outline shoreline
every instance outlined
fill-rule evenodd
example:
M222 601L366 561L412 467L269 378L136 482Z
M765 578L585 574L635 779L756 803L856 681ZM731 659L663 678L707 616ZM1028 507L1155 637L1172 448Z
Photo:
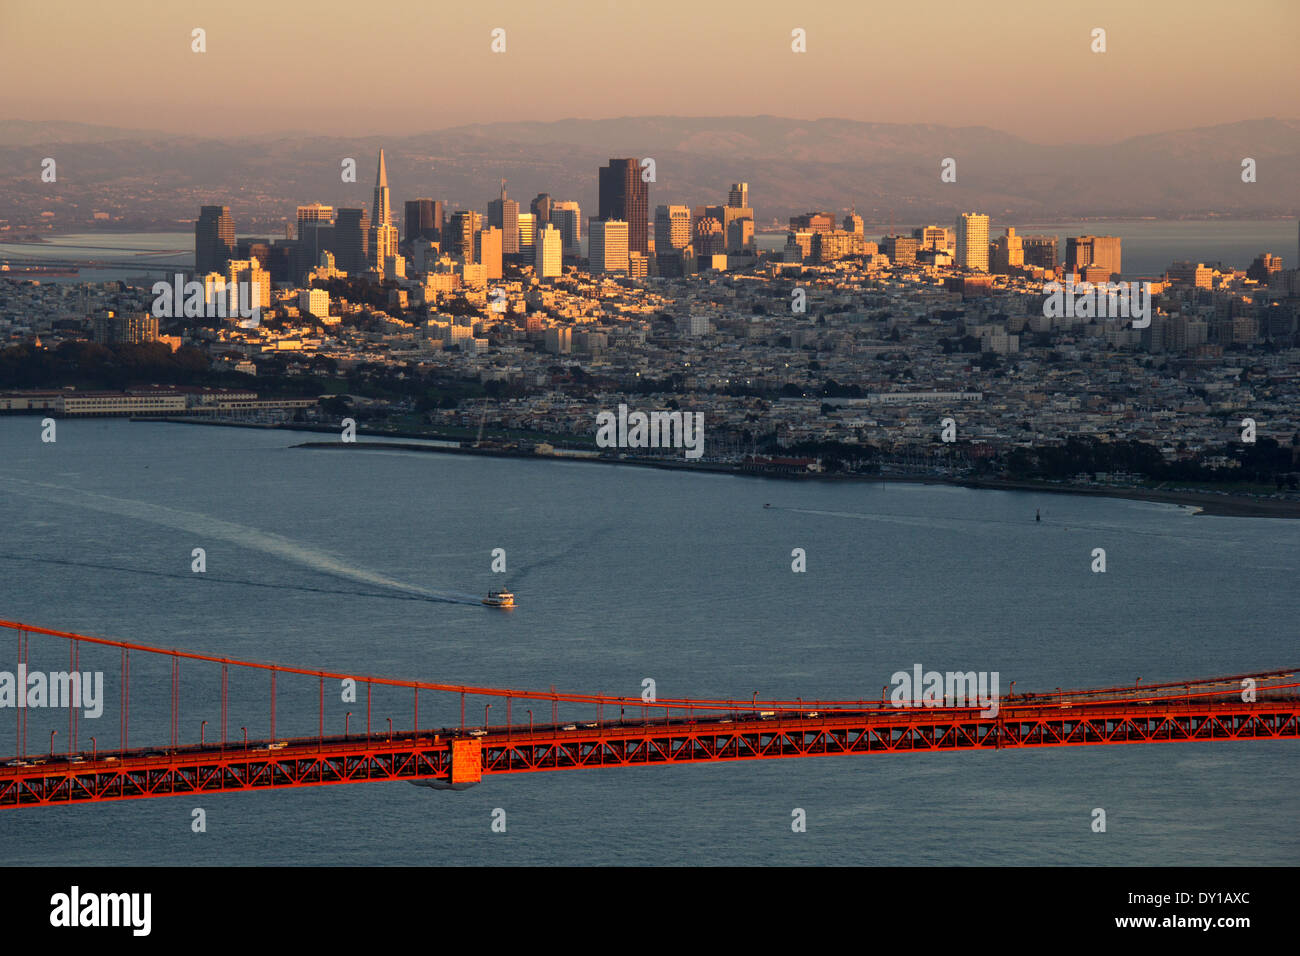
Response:
M1217 517L1300 518L1300 501L1278 500L1211 492L1075 485L1043 481L985 478L948 478L937 476L889 475L785 474L751 470L731 464L692 464L667 460L642 460L570 455L545 455L509 449L418 444L422 441L458 442L464 439L439 435L394 436L387 433L358 429L358 434L373 440L346 444L339 441L310 441L293 444L291 448L350 450L391 450L457 454L544 461L582 462L612 466L644 467L691 473L721 474L786 481L838 481L922 483L985 490L1017 491L1104 497L1177 505L1191 510L1192 515ZM319 425L284 425L214 421L185 418L136 416L132 421L336 434L338 427Z
M1210 492L1172 491L1132 488L1101 488L1019 480L946 478L935 476L885 475L828 475L808 474L794 475L748 470L732 465L689 465L670 462L536 454L494 449L455 448L399 442L374 441L345 443L336 442L302 442L291 447L315 449L363 449L463 454L536 460L552 460L650 468L687 472L734 475L740 477L788 481L823 481L931 484L982 490L1033 492L1115 498L1177 505L1190 510L1192 514L1219 517L1300 518L1300 502L1259 499Z

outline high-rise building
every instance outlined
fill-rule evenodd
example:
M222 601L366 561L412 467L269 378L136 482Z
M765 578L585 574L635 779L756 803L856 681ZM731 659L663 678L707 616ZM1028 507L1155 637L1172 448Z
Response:
M478 232L475 238L474 257L477 262L485 267L488 281L502 278L503 232L499 227L491 226Z
M987 272L989 265L989 216L972 212L960 214L956 221L956 251L954 267Z
M749 250L753 240L753 211L748 207L734 206L729 204L724 206L709 205L704 207L703 216L717 220L720 225L724 248L719 252L740 253ZM733 187L733 195L738 197L742 191ZM735 184L744 187L743 191L747 194L747 184Z
M589 249L589 272L593 274L620 272L626 273L629 268L629 224L621 220L593 220L590 224Z
M550 222L561 232L564 254L572 256L580 256L580 244L582 236L580 204L575 201L552 201Z
M844 231L860 235L864 235L865 231L864 222L862 216L857 216L855 206L850 213L844 217L843 226Z
M1247 269L1247 278L1254 280L1267 283L1272 275L1282 269L1282 258L1266 252L1259 255Z
M662 254L670 250L678 250L690 245L692 236L692 216L690 207L683 205L661 205L656 208L655 219L655 248L657 254Z
M1212 288L1214 270L1202 263L1184 260L1172 263L1166 271L1166 277L1169 282L1175 284L1184 284L1206 289Z
M1121 237L1111 236L1089 236L1067 237L1066 242L1065 265L1067 272L1080 272L1084 266L1095 265L1102 267L1111 275L1121 274Z
M835 228L835 218L830 212L812 212L789 218L789 229L793 232L805 231L820 232L826 232Z
M603 220L616 220L625 222L628 227L628 250L648 254L649 249L648 238L648 184L643 180L638 160L630 158L610 159L608 166L599 169L599 198L598 219Z
M301 281L309 271L319 265L321 253L333 250L335 237L334 209L330 206L318 203L297 207L297 239L292 258L292 275L295 282ZM251 249L238 251L239 258L256 257L265 264L271 263L270 250Z
M693 232L692 243L698 256L710 256L724 254L726 250L726 238L721 222L712 216L705 215L695 219L693 226Z
M263 269L259 261L255 258L246 260L231 260L226 264L227 301L228 316L236 314L236 305L245 302L252 308L269 309L272 284L269 273ZM239 289L241 284L246 285L248 291L244 292Z
M372 208L372 227L392 225L390 199L384 152L381 147L378 160L377 173Z
M488 203L488 226L501 228L503 240L503 255L513 255L520 252L518 219L519 215L519 203L508 198L506 188L506 180L502 178L499 198Z
M562 275L563 241L561 231L549 223L537 233L534 263L536 276L541 279L553 278Z
M409 242L415 239L424 239L439 242L443 223L443 201L426 198L418 198L405 202L405 218L404 241Z
M954 231L937 225L932 225L914 229L912 235L920 243L919 248L937 251L945 251L952 248L954 244Z
M319 222L332 223L334 216L333 207L319 203L314 203L307 205L301 205L297 207L296 216L299 232L299 236L301 239L301 230L304 223Z
M892 265L915 265L919 243L918 239L894 235L882 237L878 247L880 252L888 257Z
M549 193L539 193L530 203L530 211L536 218L537 226L539 230L551 222L551 215L553 202Z
M728 253L743 253L751 250L754 244L754 225L752 217L737 217L731 219L726 228L726 249Z
M109 309L95 313L93 320L93 340L99 344L136 344L156 341L159 333L158 319L148 312L128 315L118 315Z
M787 233L787 239L785 249L783 253L783 262L803 262L811 257L814 232L804 229L802 230L792 230Z
M1022 237L1017 236L1014 227L1007 227L1004 236L998 238L993 244L992 261L990 271L996 274L1008 275L1013 269L1021 269L1024 265L1024 254Z
M834 261L848 256L864 254L865 239L862 234L844 230L833 230L826 232L812 233L811 257L820 262ZM899 240L903 242L912 242L915 240ZM912 253L913 262L915 257L915 249Z
M451 255L460 257L466 262L475 262L475 237L482 228L482 217L479 213L468 210L462 210L453 214L447 227L444 231L443 251Z
M234 256L236 246L234 225L228 206L210 205L201 207L200 215L195 224L195 272L200 275L215 271L224 271L226 263Z
M370 243L370 224L368 212L363 208L340 208L337 214L334 237L336 262L338 268L353 276L364 274L368 266Z
M368 265L383 275L388 258L397 255L398 237L397 229L392 220L389 190L384 153L381 148L379 156L373 204L371 232Z
M1050 271L1056 268L1058 261L1057 257L1058 241L1057 236L1033 235L1021 237L1024 265L1042 268Z
M519 213L518 218L519 246L518 253L526 261L531 261L534 255L537 230L537 220L536 215L531 213Z
M739 183L734 183L730 186L728 201L727 205L734 208L749 208L748 191L749 188L748 183L743 182Z

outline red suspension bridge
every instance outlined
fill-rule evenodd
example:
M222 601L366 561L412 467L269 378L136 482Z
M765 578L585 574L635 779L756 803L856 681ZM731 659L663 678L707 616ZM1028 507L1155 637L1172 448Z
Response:
M478 687L363 676L236 660L0 621L15 638L17 666L8 697L0 674L0 707L15 707L14 756L0 764L0 808L380 781L405 780L439 788L465 788L492 774L830 755L1203 741L1297 739L1300 735L1300 696L1294 671L1275 671L1172 683L1018 694L1002 696L992 717L978 706L895 706L881 699L852 701L659 699ZM88 702L92 672L83 670L85 660L116 665L120 678L116 703L117 739L88 735L82 722L107 712L107 692ZM219 712L212 695L186 709L204 714L194 739L181 728L182 688L187 685L221 691ZM130 687L133 666L155 693L170 677L170 704L149 696L133 702ZM375 727L374 695L379 690L390 714L400 693L410 712ZM148 746L131 746L132 706L153 736ZM232 708L265 721L251 738L245 723L232 735ZM277 699L288 695L299 701L277 724ZM466 724L466 709L484 702L483 723ZM62 663L65 643L68 671L39 672L41 663ZM268 694L255 715L250 709L253 691ZM58 703L66 698L67 728L62 742L62 713ZM231 690L231 673L250 681ZM489 722L494 703L505 721ZM339 715L340 699L356 709Z

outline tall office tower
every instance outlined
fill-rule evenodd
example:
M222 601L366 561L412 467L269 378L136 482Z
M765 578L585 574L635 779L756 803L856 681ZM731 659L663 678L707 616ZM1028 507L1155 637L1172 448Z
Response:
M707 215L696 219L693 225L693 232L692 243L698 256L709 256L726 253L726 238L721 222L712 216Z
M474 257L476 262L484 266L486 279L491 280L502 278L503 232L499 227L491 226L478 232L474 240Z
M754 245L754 226L753 219L748 217L739 217L731 220L727 227L726 238L726 248L728 253L743 253L751 250Z
M914 229L912 235L920 244L920 248L937 251L945 251L953 246L954 239L953 230L934 225Z
M991 272L1004 275L1008 274L1014 269L1022 269L1024 264L1023 238L1016 235L1015 227L1007 227L1004 236L997 238L993 245Z
M748 183L743 182L739 183L734 183L730 186L728 201L727 205L734 208L749 208L748 191L749 188Z
M835 228L834 216L827 212L812 212L798 216L789 217L789 230L793 232L803 231L822 232L830 231Z
M1175 262L1166 270L1167 281L1174 284L1185 284L1207 289L1212 287L1214 270L1200 262L1194 263L1190 261L1184 260Z
M389 192L384 152L381 147L378 161L376 182L372 207L372 227L392 225Z
M333 207L317 203L297 207L297 244L292 262L293 281L298 281L319 264L321 252L334 249L335 228ZM255 255L265 264L270 262L269 256L250 251L247 255L241 254L240 259Z
M656 208L655 219L655 246L657 255L673 250L680 250L691 244L692 232L692 216L690 207L683 205L661 205Z
M589 272L593 274L620 272L626 273L629 268L629 224L621 220L601 220L593 219L590 224L589 249Z
M520 251L518 225L519 207L518 201L507 199L506 180L502 178L499 198L488 203L487 226L501 228L503 235L503 254L508 255L516 254Z
M956 252L954 263L955 267L987 272L989 264L989 216L973 213L961 213L956 221Z
M368 266L369 256L370 223L367 211L363 208L339 208L335 224L334 249L338 268L353 276L364 274Z
M244 237L236 240L236 249L235 258L242 259L256 258L265 266L269 261L272 254L272 247L269 240L264 238Z
M227 316L237 316L237 307L242 303L263 309L269 309L272 283L269 273L263 269L259 261L255 258L244 260L232 259L226 264L225 275L227 286L226 299ZM247 286L247 291L239 291L241 282Z
M880 252L888 257L892 265L915 265L919 242L916 238L893 235L883 237L878 247Z
M537 230L537 219L534 213L519 213L518 218L519 242L518 253L527 261L531 261L534 255Z
M864 222L861 216L857 216L855 206L849 215L845 216L843 222L843 230L847 232L864 235Z
M469 264L475 261L475 238L482 228L482 216L478 213L464 209L453 214L447 227L444 231L443 251L451 255L460 257Z
M811 248L811 257L820 262L834 261L853 255L859 256L865 254L865 242L862 234L843 230L833 230L828 232L811 233L813 240ZM913 251L913 262L916 255ZM909 242L914 240L903 240Z
M443 214L443 202L429 198L416 198L418 199L405 201L405 219L404 242L419 239L438 241L441 233Z
M642 178L640 167L636 158L610 159L608 166L599 169L599 198L598 219L603 220L616 220L626 222L628 227L628 250L648 254L649 249L648 236L648 185Z
M1265 252L1256 257L1247 270L1247 278L1258 281L1267 283L1272 275L1282 269L1282 259Z
M537 226L539 230L551 222L551 215L553 204L550 194L540 192L530 203L530 211L536 218Z
M373 203L370 247L367 262L368 266L383 275L388 257L397 256L398 238L397 229L392 220L389 190L384 152L380 149Z
M333 224L334 212L333 207L319 203L313 203L308 205L297 206L296 216L299 232L299 238L301 238L301 231L303 224L316 222Z
M753 212L749 207L723 206L704 206L703 216L715 219L720 223L724 247L723 251L730 253L746 252L752 244L753 232ZM748 228L743 224L748 221Z
M1096 265L1102 267L1112 276L1121 273L1121 236L1089 236L1067 237L1065 263L1067 272L1079 272L1087 265Z
M213 271L224 272L226 263L234 256L236 246L234 224L227 206L212 205L201 207L200 215L195 224L195 272L201 276Z
M1021 242L1025 265L1037 267L1047 270L1055 270L1058 262L1057 255L1058 240L1056 236L1032 235L1021 237Z
M580 244L582 235L581 224L581 212L579 203L575 201L552 201L550 222L561 231L564 254L574 256L580 255Z
M541 279L559 277L562 273L563 241L561 232L555 226L548 223L537 234L534 263L536 276Z

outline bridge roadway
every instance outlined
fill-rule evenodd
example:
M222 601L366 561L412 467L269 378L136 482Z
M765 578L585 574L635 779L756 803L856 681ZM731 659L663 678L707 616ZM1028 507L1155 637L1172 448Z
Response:
M0 807L33 806L395 780L461 790L492 774L836 755L1173 742L1290 739L1300 738L1300 699L1291 683L1262 692L1256 702L1243 702L1236 688L1179 696L1141 697L1135 689L1095 699L1093 691L1003 699L997 717L983 717L976 708L891 707L883 705L816 711L735 711L708 716L451 729L300 738L72 754L28 755L0 765Z

